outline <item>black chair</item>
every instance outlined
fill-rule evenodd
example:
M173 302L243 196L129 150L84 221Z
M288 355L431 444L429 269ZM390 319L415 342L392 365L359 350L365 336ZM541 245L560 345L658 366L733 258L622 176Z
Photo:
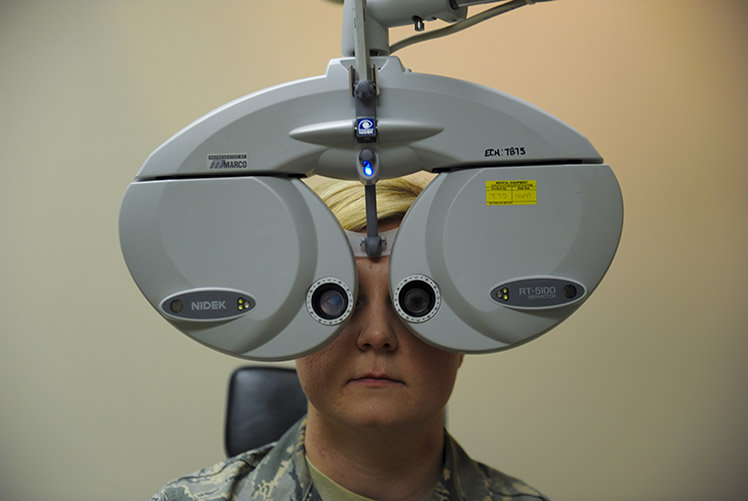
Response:
M255 366L239 367L232 373L229 384L224 440L224 447L228 458L275 441L307 412L307 400L302 390L295 370L290 368Z

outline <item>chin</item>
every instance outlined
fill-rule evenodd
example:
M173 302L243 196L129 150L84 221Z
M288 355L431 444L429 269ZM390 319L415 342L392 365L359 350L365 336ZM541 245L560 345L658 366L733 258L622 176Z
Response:
M441 412L425 413L423 408L415 409L402 403L390 402L366 402L358 405L351 403L346 407L344 419L352 426L370 430L399 429L415 427L422 427L436 417L442 422Z

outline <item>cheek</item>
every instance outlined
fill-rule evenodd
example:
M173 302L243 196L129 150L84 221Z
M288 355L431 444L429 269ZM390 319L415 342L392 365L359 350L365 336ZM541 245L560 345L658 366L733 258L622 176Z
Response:
M311 400L313 395L316 393L319 386L319 382L323 377L324 358L320 357L320 353L315 353L296 360L296 368L299 379L307 398Z
M341 365L338 350L335 345L335 340L333 343L318 351L305 357L296 360L296 369L303 389L308 399L314 403L324 396L326 390L330 390L334 385L336 376L340 374Z
M429 346L422 349L423 356L418 366L420 367L419 382L422 386L430 390L435 398L440 399L448 400L454 386L458 370L461 365L463 355L454 353L447 352Z

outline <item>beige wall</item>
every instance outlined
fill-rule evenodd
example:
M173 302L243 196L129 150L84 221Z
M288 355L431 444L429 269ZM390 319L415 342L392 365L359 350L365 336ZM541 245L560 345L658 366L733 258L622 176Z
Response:
M474 456L529 481L558 501L744 499L748 489L747 379L748 331L745 324L747 231L748 29L748 4L743 0L565 0L525 8L453 37L406 49L399 55L413 70L452 76L498 88L538 105L586 134L618 174L625 198L625 229L618 256L597 293L566 323L537 341L508 353L468 357L450 407L450 430ZM329 58L338 56L339 7L323 1L81 1L4 0L0 6L0 499L16 500L125 500L146 498L166 480L221 459L224 393L227 375L242 362L204 349L169 327L146 304L129 277L118 248L117 219L122 193L149 152L195 117L234 98L269 85L322 73Z

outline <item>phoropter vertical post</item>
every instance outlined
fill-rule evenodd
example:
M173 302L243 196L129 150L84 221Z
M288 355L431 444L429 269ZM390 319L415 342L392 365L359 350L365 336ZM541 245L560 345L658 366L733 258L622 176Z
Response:
M387 242L379 236L378 228L376 198L376 183L379 178L379 166L376 151L366 146L377 143L377 126L376 109L378 90L376 82L376 68L372 67L366 35L366 0L355 0L354 23L354 31L355 69L352 69L351 92L355 100L356 117L355 124L355 139L360 146L356 160L359 178L365 186L365 195L367 226L367 235L361 244L369 257L379 257Z

